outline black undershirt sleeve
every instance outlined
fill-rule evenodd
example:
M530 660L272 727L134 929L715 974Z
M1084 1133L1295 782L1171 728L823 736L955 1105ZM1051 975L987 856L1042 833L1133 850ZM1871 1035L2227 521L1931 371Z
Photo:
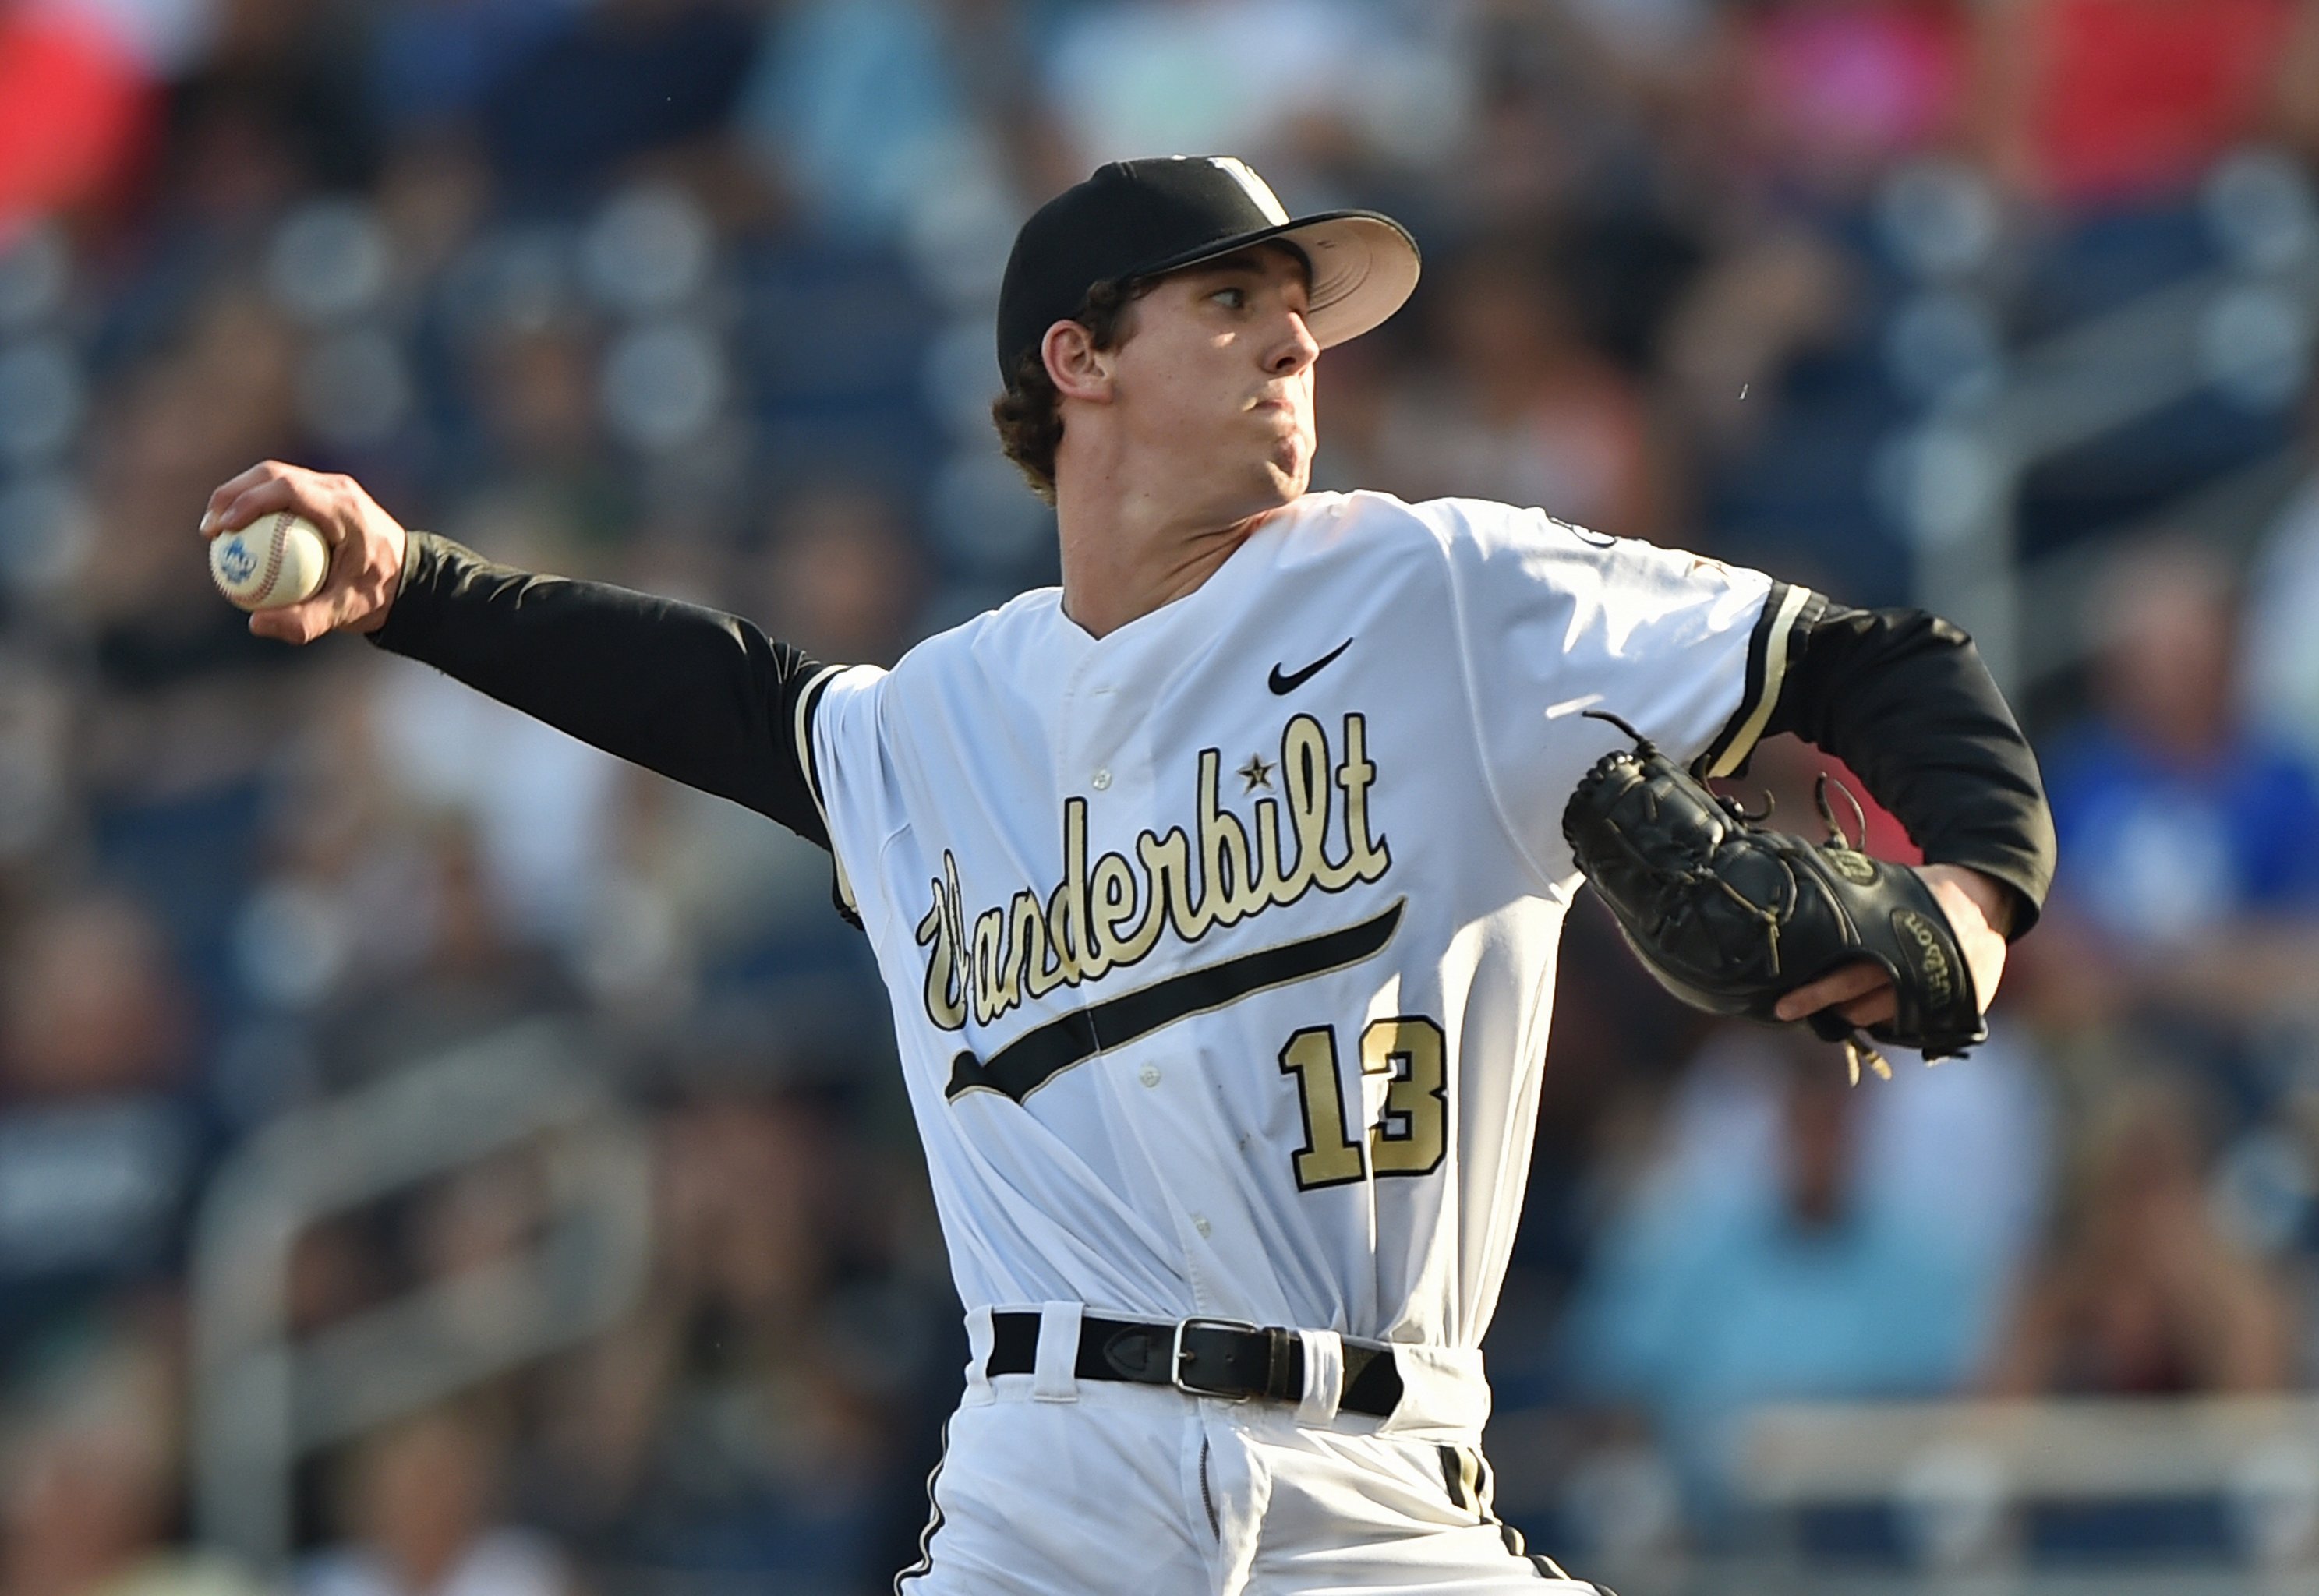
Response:
M821 846L829 845L801 735L826 669L738 617L600 583L534 574L496 564L443 537L413 530L399 592L374 642L387 651L419 660L600 749L768 816Z
M1959 627L1922 611L1902 609L1864 610L1841 606L1813 593L1801 605L1788 636L1786 663L1763 735L1789 732L1844 761L1905 827L1928 861L1968 866L2008 885L2017 900L2008 934L2018 937L2041 912L2055 869L2055 831L2035 754L1969 637Z

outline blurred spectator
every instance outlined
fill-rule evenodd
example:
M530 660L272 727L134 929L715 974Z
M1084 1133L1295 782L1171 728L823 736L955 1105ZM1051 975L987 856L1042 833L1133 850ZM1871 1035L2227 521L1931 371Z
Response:
M238 468L230 463L290 446L295 435L293 401L297 338L278 311L247 284L222 283L194 299L170 344L122 374L91 431L92 480L100 528L72 595L77 609L118 633L119 674L137 688L265 658L245 640L232 637L240 627L216 600L185 518L189 505L197 518L210 489Z
M753 607L774 635L792 642L816 657L834 663L889 665L916 639L916 626L927 587L921 557L888 498L867 487L833 485L806 491L777 512Z
M2053 1114L2040 1061L2018 1041L1999 1034L1955 1065L1923 1066L1904 1056L1892 1080L1862 1084L1853 1170L1855 1201L1862 1208L1890 1211L1915 1222L1935 1222L1959 1243L1990 1302L2026 1258L2043 1228L2047 1203ZM1700 1050L1669 1103L1643 1178L1651 1190L1681 1190L1689 1203L1706 1208L1732 1198L1749 1203L1775 1182L1785 1158L1788 1067L1845 1073L1840 1054L1798 1033L1775 1041L1751 1029L1726 1029ZM1599 1175L1616 1179L1620 1164L1608 1159Z
M1655 155L1641 126L1647 116L1690 105L1686 80L1696 35L1703 38L1706 8L1689 0L1608 0L1564 7L1492 0L1473 6L1462 46L1474 82L1470 125L1455 167L1434 172L1412 216L1437 215L1462 228L1501 228L1559 217L1582 204L1593 187L1616 188L1620 203L1638 199Z
M173 1267L205 1152L203 1128L187 1094L192 1014L171 956L150 916L125 897L69 898L26 915L14 925L0 969L0 1347L93 1305L124 1284L151 1282Z
M2309 1005L2308 973L2319 951L2319 780L2290 751L2239 721L2233 673L2235 618L2231 572L2206 546L2167 541L2122 554L2088 599L2097 646L2094 716L2052 745L2045 762L2065 866L2048 919L2055 925L2031 957L2042 995L2075 1013L2177 1008L2227 1026Z
M1654 455L1644 403L1629 379L1585 340L1567 298L1533 251L1510 240L1479 250L1449 266L1448 283L1430 297L1448 363L1430 383L1413 383L1388 401L1378 460L1385 485L1410 499L1466 494L1542 508L1554 518L1619 536L1651 537L1659 529L1665 472Z
M155 1349L132 1339L95 1348L33 1397L0 1447L0 1588L13 1596L258 1596L263 1588L226 1558L213 1553L170 1548L176 1504L175 1393Z
M1376 163L1439 157L1461 131L1466 90L1439 35L1444 9L1396 5L1388 0L1098 0L1062 18L1049 53L1047 95L1085 166L1158 153L1240 155L1280 185L1331 164L1348 143Z
M891 1446L884 1401L916 1372L907 1341L898 1348L877 1317L846 1322L844 1276L873 1261L883 1202L862 1201L892 1195L856 1181L858 1153L814 1106L799 1098L703 1081L666 1117L661 1132L658 1276L646 1312L634 1323L567 1361L555 1372L534 1484L567 1533L601 1555L669 1567L754 1567L771 1570L801 1589L848 1589L865 1573L863 1537L871 1529L878 1465Z
M484 553L514 560L534 557L572 564L571 542L610 543L625 531L632 506L611 456L599 404L596 352L588 328L563 298L562 275L569 270L545 239L512 240L501 264L512 283L496 317L459 349L461 390L474 408L461 482L479 491L458 520L473 522L488 535L470 535Z
M151 59L132 11L94 4L12 6L0 15L0 252L37 220L51 212L79 208L119 185L147 151L159 109L153 72L167 63Z
M62 903L24 918L9 940L5 978L0 983L0 1061L11 1100L21 1103L132 1094L172 1086L187 1055L190 1013L168 951L147 914L124 897L93 897Z
M212 185L212 194L246 217L293 186L351 186L371 177L377 141L345 28L345 13L288 0L213 0L214 31L199 68L176 85L162 149L196 187Z
M372 100L376 118L396 142L441 132L469 122L508 71L555 31L567 26L583 0L409 0L375 10L368 54Z
M417 924L413 963L387 982L364 978L373 972L356 970L356 982L329 1017L337 1081L348 1085L399 1064L489 1033L531 1014L569 1009L577 1002L573 982L548 946L511 926L505 907L495 897L475 832L456 817L445 817L420 833L419 874L401 911Z
M459 1410L444 1408L401 1423L363 1444L354 1456L337 1506L346 1539L310 1558L295 1581L301 1596L571 1596L573 1587L561 1554L546 1537L500 1520L503 1442L479 1420Z
M1710 50L1716 19L1710 0L1569 0L1566 9L1621 68L1665 89L1682 89ZM1544 9L1502 4L1495 8L1502 13Z
M2319 5L2305 1L2298 6L2296 25L2280 66L2279 134L2309 159L2319 156Z
M383 160L376 197L379 218L387 236L398 298L416 301L436 284L437 278L454 264L458 248L471 237L489 198L489 173L471 141L456 129L407 134L388 149Z
M1988 1383L1996 1394L2068 1393L2119 1395L2274 1390L2287 1384L2294 1368L2292 1307L2279 1283L2215 1226L2207 1193L2197 1100L2181 1088L2153 1081L2116 1094L2097 1110L2082 1167L2069 1189L2051 1251L2025 1286L2012 1322L1996 1348Z
M643 157L677 153L719 139L748 68L753 41L740 11L717 0L597 0L596 4L568 8L555 25L497 76L485 98L479 120L510 203L552 213L584 203Z
M563 942L600 891L601 877L612 865L619 765L610 757L544 724L489 700L432 671L399 664L379 673L373 690L374 765L403 799L425 811L464 816L471 828L491 909L519 939Z
M2258 551L2247 587L2248 600L2241 664L2247 708L2255 727L2295 745L2312 767L2319 769L2319 392L2306 402L2305 432L2311 469L2269 525Z
M54 667L27 654L0 654L0 879L69 853L80 816L68 764L70 718L77 701L70 684Z
M1818 234L1800 228L1782 227L1753 232L1723 251L1700 273L1670 312L1663 330L1662 358L1674 399L1707 461L1741 453L1778 420L1783 380L1801 360L1837 347L1855 331L1860 265Z
M791 983L801 983L817 995L811 1009L842 1031L866 993L842 993L829 985L835 965L875 984L859 938L834 910L828 852L735 803L632 772L623 778L616 854L581 945L582 978L597 1002L664 1023L684 1022L687 1005L731 1005L753 1015L785 1004Z
M296 335L282 315L248 283L224 281L197 296L167 344L128 367L92 428L87 472L95 529L57 606L85 640L83 659L95 676L78 715L75 755L95 845L111 878L135 888L205 979L223 974L214 966L244 876L262 771L293 717L288 707L307 659L266 648L248 635L243 618L218 600L186 523L216 483L244 462L293 447Z
M1954 140L1961 132L1971 74L1972 14L1962 0L1750 0L1727 9L1720 48L1734 139L1722 154L1733 172L1754 176L1790 198L1839 203L1855 203L1897 161Z
M941 218L961 203L1015 207L1009 179L1025 140L1041 137L1040 103L1032 82L1038 47L1020 12L998 0L808 0L774 13L739 116L743 132L812 203L817 214L839 230L884 236L943 226Z
M2278 112L2285 48L2303 0L1999 0L1985 6L1986 131L1990 158L1998 172L2026 192L2073 210L2144 205L2184 196L2206 166L2237 143L2265 131Z
M370 697L375 680L360 668L366 661L340 659L315 685L331 712L309 716L280 753L264 834L246 879L230 939L232 986L246 1005L276 1014L310 1014L368 985L390 985L407 978L425 958L430 936L423 849L414 832L403 789L388 776Z
M371 661L349 660L320 687L331 713L314 717L275 768L278 787L258 867L251 870L229 938L233 983L250 1013L317 1025L323 1060L277 1059L270 1068L311 1072L312 1078L235 1079L232 1090L281 1108L311 1089L341 1089L420 1053L476 1036L529 1013L565 1008L575 996L560 958L585 935L589 893L608 861L578 850L604 844L589 823L609 802L610 762L535 721L505 729L506 709L470 695L450 698L439 726L405 718L451 685L429 672L362 671Z
M1949 1212L1937 1159L1912 1160L1918 1181L1896 1186L1892 1144L1865 1133L1884 1082L1850 1090L1839 1055L1803 1031L1747 1035L1720 1063L1703 1060L1668 1117L1657 1161L1602 1233L1593 1267L1571 1310L1571 1341L1583 1390L1643 1408L1702 1507L1718 1501L1737 1420L1753 1405L1782 1399L1929 1395L1957 1388L1985 1353L1998 1297L2035 1191L2034 1171L2006 1171L2005 1154L2026 1151L2020 1105L1990 1101L1954 1129L1979 1123L1961 1140L1982 1172L2024 1183L1969 1225Z

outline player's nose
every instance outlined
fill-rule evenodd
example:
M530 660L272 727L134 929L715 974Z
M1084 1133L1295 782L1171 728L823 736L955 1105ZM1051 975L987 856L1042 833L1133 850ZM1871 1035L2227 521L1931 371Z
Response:
M1313 365L1321 348L1311 331L1304 311L1290 310L1284 312L1282 329L1268 351L1266 368L1273 375L1292 375Z

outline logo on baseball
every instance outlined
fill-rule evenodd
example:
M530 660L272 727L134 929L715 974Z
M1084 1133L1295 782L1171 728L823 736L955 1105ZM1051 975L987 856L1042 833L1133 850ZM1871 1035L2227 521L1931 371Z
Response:
M291 510L277 511L239 531L221 534L210 540L209 559L213 580L220 591L238 607L253 611L299 603L320 590L328 573L331 551L318 527Z

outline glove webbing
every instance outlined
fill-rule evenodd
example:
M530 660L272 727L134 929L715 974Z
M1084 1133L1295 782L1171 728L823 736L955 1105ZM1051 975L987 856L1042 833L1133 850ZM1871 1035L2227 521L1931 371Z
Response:
M1651 877L1662 888L1669 885L1696 886L1711 885L1728 897L1761 924L1768 945L1773 975L1782 974L1778 917L1774 912L1755 903L1714 871L1696 869L1674 872L1656 864L1642 852L1615 821L1608 823L1609 832L1639 869Z

